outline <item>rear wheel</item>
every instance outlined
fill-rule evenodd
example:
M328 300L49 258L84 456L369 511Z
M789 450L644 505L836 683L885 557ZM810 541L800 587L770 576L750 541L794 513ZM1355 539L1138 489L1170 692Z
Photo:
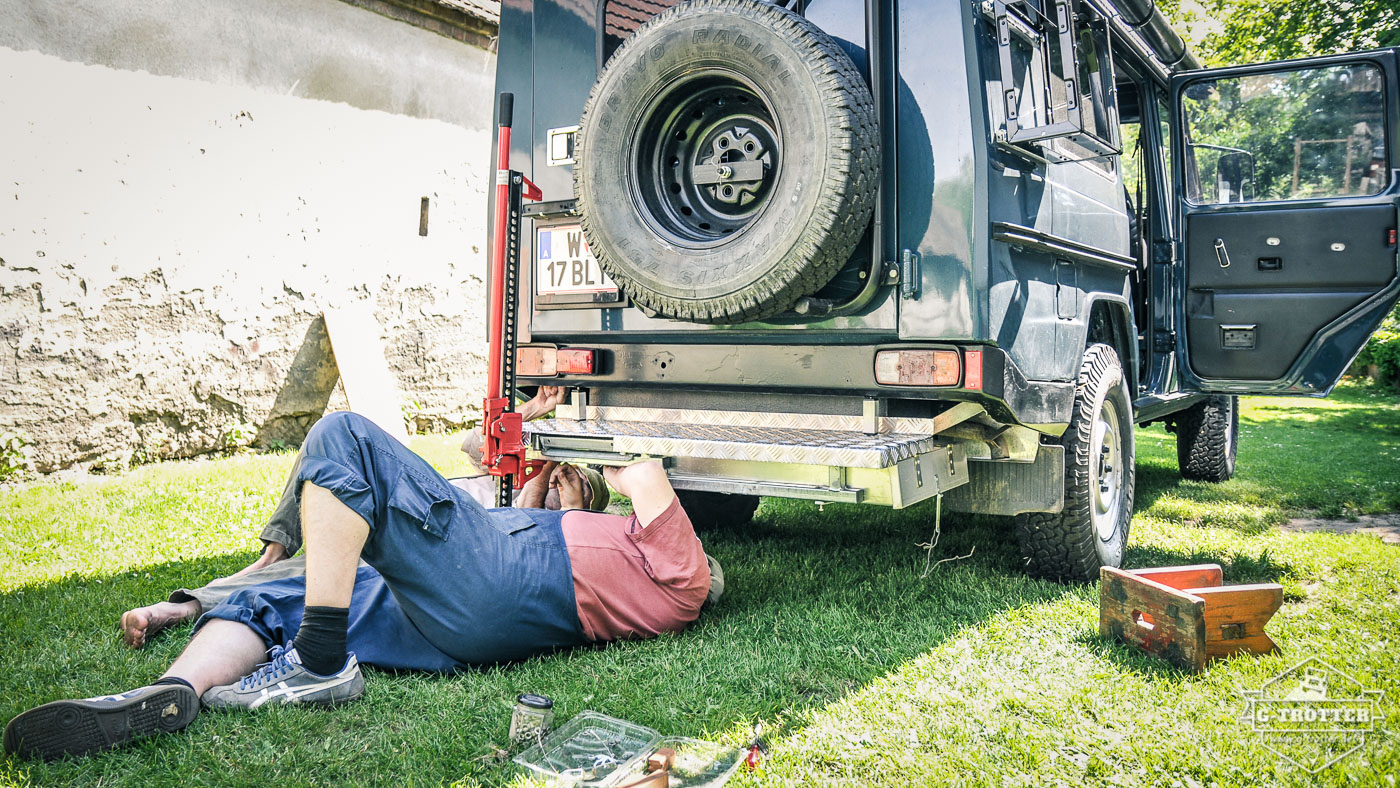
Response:
M1080 368L1071 423L1061 439L1066 454L1065 505L1061 512L1022 515L1017 518L1019 539L1028 571L1035 575L1067 580L1091 581L1097 579L1102 566L1120 567L1126 543L1133 506L1135 463L1131 402L1119 358L1111 346L1096 343L1086 350Z
M679 490L676 495L696 530L706 530L724 527L735 527L745 525L751 521L760 503L759 496L687 490Z
M1177 449L1180 472L1183 477L1190 480L1222 483L1232 478L1235 468L1238 443L1238 397L1233 395L1215 395L1180 413L1176 419Z

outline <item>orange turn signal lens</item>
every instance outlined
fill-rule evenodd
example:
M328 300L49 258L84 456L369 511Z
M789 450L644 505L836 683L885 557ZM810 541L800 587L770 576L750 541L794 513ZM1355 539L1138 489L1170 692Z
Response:
M516 357L516 374L525 377L553 377L558 375L556 349L552 347L527 347L518 347Z
M593 349L565 348L557 351L557 371L561 374L593 374L596 370L596 361L597 351Z
M594 374L597 370L597 349L569 348L558 349L548 346L526 346L517 349L516 365L516 375L523 377L555 377L562 374Z
M892 350L877 352L875 363L875 375L877 383L884 385L929 386L954 386L958 384L961 374L959 354L952 350Z

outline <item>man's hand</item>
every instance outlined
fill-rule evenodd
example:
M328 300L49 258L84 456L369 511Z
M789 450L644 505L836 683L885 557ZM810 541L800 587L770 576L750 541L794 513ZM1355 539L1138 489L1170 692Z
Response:
M546 415L565 402L567 397L567 387L561 386L540 386L534 398L520 406L519 411L525 421L536 419Z
M561 509L579 509L584 508L583 490L583 478L574 467L568 464L561 464L550 473L549 482L550 488L558 491Z
M641 526L645 527L668 508L676 496L665 471L660 461L653 460L622 467L604 467L603 473L606 480L614 489L632 500L633 510Z
M540 509L545 508L545 501L550 485L551 478L559 464L553 461L547 461L537 474L526 481L521 490L515 505L520 508L531 508Z

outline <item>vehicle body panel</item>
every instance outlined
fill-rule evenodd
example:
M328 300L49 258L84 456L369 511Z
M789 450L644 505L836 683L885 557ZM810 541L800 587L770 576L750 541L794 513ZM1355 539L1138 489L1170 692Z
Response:
M1009 143L1006 93L998 32L1004 4L916 0L818 0L803 4L807 18L834 38L865 76L875 100L884 156L881 188L870 231L841 272L801 311L738 325L709 325L649 316L629 305L562 305L535 301L535 230L577 224L571 165L549 166L548 132L576 125L603 62L627 33L671 0L515 0L502 6L498 85L518 96L512 165L543 189L543 204L527 208L522 244L522 344L593 347L601 360L595 373L519 379L523 385L555 384L579 389L568 413L586 423L592 414L665 413L682 425L714 414L772 416L793 429L861 416L867 433L934 419L948 429L927 468L918 460L875 470L774 462L765 472L749 457L730 467L714 457L688 456L682 442L673 460L683 488L904 504L934 494L920 474L937 474L937 493L959 488L959 508L1003 514L1058 510L1064 455L1043 452L1068 425L1081 361L1090 343L1110 343L1120 356L1139 424L1166 419L1202 400L1202 392L1263 390L1308 393L1326 391L1400 291L1392 250L1351 255L1324 289L1316 276L1274 278L1269 286L1330 307L1337 318L1286 375L1278 370L1280 352L1262 346L1254 378L1200 377L1229 366L1190 338L1207 314L1196 302L1216 290L1222 305L1259 296L1197 263L1217 234L1231 232L1243 255L1259 255L1244 239L1272 221L1307 237L1357 222L1380 229L1394 213L1399 177L1379 196L1307 203L1179 207L1185 186L1181 122L1170 120L1173 97L1187 81L1210 72L1188 71L1173 79L1166 63L1195 65L1189 54L1160 55L1172 46L1160 16L1133 26L1108 0L1078 0L1081 8L1100 15L1111 35L1099 67L1111 61L1120 86L1134 90L1130 121L1140 130L1143 191L1129 196L1116 154L1086 153L1079 137ZM886 386L875 381L875 354L900 347L981 353L983 384L934 387ZM601 426L568 439L603 453L639 439ZM1386 65L1391 166L1397 153L1394 51L1367 56ZM1137 237L1130 232L1130 208L1142 213ZM1144 14L1137 0L1118 0Z

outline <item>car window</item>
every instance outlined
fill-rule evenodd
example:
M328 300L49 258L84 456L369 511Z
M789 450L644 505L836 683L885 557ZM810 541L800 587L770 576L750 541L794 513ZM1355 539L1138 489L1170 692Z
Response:
M1188 199L1198 204L1288 200L1377 194L1388 186L1383 75L1375 66L1350 64L1254 74L1192 82L1184 87L1181 103L1186 132Z

